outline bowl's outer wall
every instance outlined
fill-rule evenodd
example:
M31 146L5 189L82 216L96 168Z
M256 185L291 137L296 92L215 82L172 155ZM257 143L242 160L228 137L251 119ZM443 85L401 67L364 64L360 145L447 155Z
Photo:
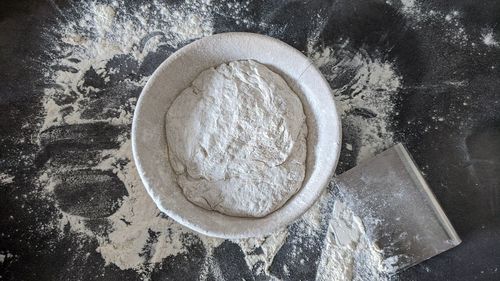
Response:
M267 36L250 33L222 33L198 40L180 49L161 64L153 74L144 88L136 106L132 127L132 146L134 159L144 186L161 211L183 225L206 235L224 238L245 238L265 235L289 224L310 208L330 181L339 158L341 137L340 119L328 84L321 74L303 54L290 46L278 40ZM175 181L175 176L169 164L168 159L164 125L165 114L173 101L182 90L190 86L192 81L204 70L227 62L245 59L252 59L264 64L281 75L298 95L303 103L308 125L306 175L302 188L281 208L262 218L246 218L234 217L201 208L188 201Z

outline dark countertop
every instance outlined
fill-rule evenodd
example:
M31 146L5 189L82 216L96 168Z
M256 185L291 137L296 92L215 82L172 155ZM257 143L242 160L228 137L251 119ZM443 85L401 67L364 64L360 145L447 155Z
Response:
M318 43L331 47L347 37L350 47L375 52L395 65L402 79L390 125L396 141L405 143L463 242L457 247L396 275L396 280L500 280L500 42L500 1L415 1L424 16L418 17L406 0L406 6L396 1L263 1L251 1L244 15L254 22L267 22L266 26L254 25L246 26L223 14L214 14L214 33L233 31L248 31L266 34L280 39L302 51L306 52L308 28L317 17L326 19ZM41 188L34 182L42 170L47 147L40 140L39 131L43 120L41 100L46 83L44 79L47 42L43 38L47 26L57 24L56 18L71 5L68 1L1 1L0 11L0 173L14 177L12 181L0 180L0 253L6 257L0 264L0 280L135 280L140 278L135 271L121 271L114 265L107 266L97 253L82 262L81 253L94 251L97 242L91 241L83 245L80 252L66 250L75 246L73 234L69 233L62 240L55 229L49 231L39 228L56 216L54 201L29 195ZM193 244L186 257L170 263L152 273L154 280L195 280L206 252L201 245ZM237 244L226 240L214 253L215 259L224 261L223 276L228 280L267 280L268 276L257 275L247 267ZM287 253L298 242L293 239L295 231L292 224L289 238L278 253L270 269L273 274L286 280L313 280L316 266L289 264ZM344 148L337 173L352 167L355 157ZM448 15L457 12L456 20L433 20L424 15L431 13ZM149 62L152 70L169 54L170 50ZM104 128L99 123L84 128L92 135ZM283 263L295 274L287 275L282 272ZM348 129L344 128L345 139L355 139ZM85 142L72 140L61 145L72 145ZM491 34L494 41L485 42L485 34ZM304 255L318 256L317 250L311 250ZM227 1L212 1L212 5L225 5ZM128 6L141 5L128 0ZM136 97L140 90L130 94ZM439 115L443 120L434 120ZM269 29L270 25L280 28Z

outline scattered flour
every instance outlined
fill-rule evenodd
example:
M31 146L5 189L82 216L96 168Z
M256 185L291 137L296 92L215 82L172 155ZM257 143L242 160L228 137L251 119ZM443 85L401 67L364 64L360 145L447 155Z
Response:
M123 1L119 0L106 5L97 4L93 1L78 7L73 7L81 17L62 19L60 25L45 31L53 43L49 51L52 59L47 70L47 79L51 82L46 88L43 104L46 111L41 131L57 126L102 122L118 126L129 127L138 93L145 84L152 71L145 71L153 54L164 54L163 59L174 50L191 41L213 33L212 14L222 15L253 26L261 25L238 17L248 4L228 3L224 10L216 10L210 1L203 0L192 0L181 4L169 5L155 1L135 9L125 8ZM100 162L91 169L112 171L123 182L128 194L124 197L118 210L106 219L110 226L104 234L89 227L88 219L61 211L60 220L55 223L62 231L68 228L83 239L95 239L98 244L97 250L108 264L113 264L122 269L133 269L140 273L143 279L147 279L151 270L167 257L175 256L186 251L182 237L184 233L193 233L160 213L146 192L137 174L131 155L129 135L125 132L117 136L120 148L100 150ZM400 89L402 79L391 63L370 55L362 50L356 51L346 51L341 45L338 50L328 47L308 49L308 54L329 80L341 107L343 122L348 130L356 131L359 136L359 142L351 142L350 147L360 161L391 145L393 134L390 128L391 112L394 108L395 93ZM320 271L326 276L341 276L342 272L352 274L353 279L362 271L355 264L378 267L377 252L365 239L362 225L348 223L357 219L339 202L331 221L321 260ZM260 271L269 274L268 270L276 254L289 237L289 230L284 229L266 237L233 241L241 247L250 268L258 267ZM221 270L212 257L212 252L224 240L193 234L200 239L208 253L200 280L205 280L209 275L222 277ZM48 165L38 180L50 197L53 192L58 174L76 169L74 166ZM321 213L317 204L305 214L300 223L304 238L321 229ZM117 88L111 97L112 103L96 113L88 114L87 109L102 102L99 97ZM336 76L354 72L347 85L340 83ZM341 244L334 238L345 230L353 235L340 240L353 242ZM327 256L337 257L346 256L346 259L328 259ZM89 83L88 80L100 80L102 83ZM95 79L85 79L90 72ZM154 233L157 238L152 241L150 233ZM124 59L118 64L114 63L117 58ZM256 249L262 249L262 254L256 254ZM114 100L118 95L121 99Z
M357 131L357 141L356 145L349 144L350 151L354 148L358 151L357 158L358 162L368 159L393 145L393 133L390 129L397 94L402 84L402 78L397 73L392 63L372 57L362 50L355 53L345 51L346 42L337 51L330 47L309 50L309 55L315 64L322 72L330 83L334 95L339 103L343 126L349 130ZM338 78L348 79L349 83L337 83Z
M498 47L500 46L500 42L495 39L494 33L493 29L489 28L491 29L485 29L481 35L482 41L485 45L492 47Z
M257 273L263 272L271 276L273 276L269 273L268 269L271 265L276 254L281 247L285 243L288 233L285 229L283 229L272 234L268 236L259 238L253 238L238 240L237 242L240 246L246 255L245 256L246 261L249 268L253 268L259 264L257 263L262 263L258 268ZM255 254L256 248L260 248L262 250L262 254Z
M361 281L368 280L384 280L388 278L389 273L384 270L379 250L372 245L365 234L364 226L360 218L353 214L351 210L342 202L336 201L334 205L333 214L329 224L324 246L317 274L316 280L321 281L337 280L340 281L357 280Z
M163 47L177 48L182 44L212 34L210 15L207 11L203 12L202 8L208 6L208 1L201 1L173 9L155 2L143 6L137 11L130 13L126 11L115 12L123 3L115 2L111 5L103 5L90 2L87 7L83 8L86 12L82 18L74 22L69 22L58 30L61 42L56 42L54 48L63 54L63 58L56 58L52 67L55 69L51 78L58 87L50 87L45 89L45 106L47 113L42 130L54 125L63 124L71 124L97 121L80 116L90 100L90 96L97 93L101 90L95 86L84 83L84 76L89 70L93 70L106 84L118 70L118 66L112 66L108 63L114 58L121 56L131 56L137 64L143 62L147 55ZM132 111L123 111L136 102L134 97L128 103L120 107L110 109L129 116L121 116L107 120L112 124L129 124ZM71 104L59 105L54 98L60 96L76 97ZM138 86L143 86L147 80L147 75L139 81L125 78L124 82Z
M129 97L124 105L112 106L105 111L117 111L111 118L91 118L82 116L93 96L105 89L86 84L84 77L92 68L106 83L120 71L119 66L110 65L110 61L121 56L131 56L135 65L143 62L149 54L164 46L175 48L192 40L211 34L211 22L206 11L207 1L199 1L191 4L173 8L169 8L156 2L142 6L139 10L131 13L120 9L122 2L109 5L102 5L91 2L82 9L87 11L81 19L59 27L58 33L63 44L56 43L55 49L63 54L62 58L56 57L51 65L54 69L50 78L56 86L46 88L44 103L46 114L41 131L53 126L89 123L104 121L114 125L126 125L130 127L136 96ZM112 170L125 185L128 195L117 212L107 218L112 226L111 230L105 235L93 232L87 225L87 219L62 212L62 218L59 223L61 230L68 224L74 232L97 239L99 246L96 250L100 252L107 264L112 263L122 269L133 268L140 272L170 256L183 252L182 233L190 232L170 219L163 217L142 186L132 159L129 137L125 134L117 137L122 140L120 148L102 151L101 162L92 169L103 170ZM54 176L74 169L74 166L50 167L40 176L40 183L50 193L57 183ZM128 78L123 78L127 91L144 86L148 76L133 80ZM71 97L76 96L73 102L66 104L57 103L60 96ZM156 242L149 244L150 232L157 233ZM125 166L117 165L122 161L127 161Z
M454 10L447 12L431 9L426 1L418 0L388 0L387 3L400 10L402 13L409 21L411 28L418 29L430 26L434 26L443 30L446 37L447 41L461 47L466 47L472 44L470 37L467 33L462 22L462 15L460 11Z
M3 264L6 260L11 259L15 256L13 255L12 254L7 252L8 253L4 253L0 254L0 264Z
M4 184L8 184L13 183L13 181L15 177L5 173L0 173L0 183Z
M300 189L305 173L307 127L305 121L305 116L300 99L280 76L258 62L249 61L236 61L203 71L193 82L191 87L184 90L174 101L168 111L166 119L166 131L170 163L177 176L177 181L188 200L208 210L215 210L228 215L248 217L262 217L281 207L286 201Z

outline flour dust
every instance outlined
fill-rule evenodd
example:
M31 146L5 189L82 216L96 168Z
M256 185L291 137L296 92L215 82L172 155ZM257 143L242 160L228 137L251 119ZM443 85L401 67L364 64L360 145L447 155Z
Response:
M9 184L13 183L13 181L15 177L11 175L4 173L0 173L0 183L5 184Z
M228 17L249 28L261 25L242 16L246 11L247 2L214 4L207 0L197 0L168 4L158 1L132 8L118 0L103 4L92 1L77 7L72 6L61 12L63 16L58 25L45 28L45 35L52 44L46 51L51 60L48 64L46 78L50 81L44 92L43 104L45 112L38 139L46 154L44 166L38 181L45 191L45 196L53 199L60 212L60 217L52 227L62 230L69 229L83 240L97 240L97 251L108 265L114 265L121 269L134 269L144 278L149 278L152 270L168 258L188 253L190 244L200 241L207 250L200 279L223 275L221 264L215 257L217 249L225 243L236 243L243 253L246 264L253 274L276 278L270 268L283 245L290 242L291 228L281 230L267 237L228 241L203 236L181 226L158 210L143 187L131 158L130 127L135 104L142 88L153 71L168 56L183 45L214 32L214 15ZM307 54L329 81L341 109L344 130L354 131L356 137L349 140L344 146L355 153L357 161L362 161L393 144L391 125L396 97L403 80L392 63L365 51L348 48L347 41L335 47L316 45L307 50ZM350 280L349 276L362 276L359 266L364 263L378 265L377 253L366 239L363 228L354 214L350 213L339 201L332 218L325 223L325 207L319 203L314 206L294 225L300 228L304 239L322 231L326 231L318 276L336 276L341 280ZM80 201L71 198L83 190L93 190L92 196ZM351 231L350 242L341 244L338 236L343 231ZM115 191L103 197L101 188L117 186ZM336 200L324 194L319 202ZM284 265L279 272L290 273L291 269ZM11 180L8 175L2 175L2 181L7 182ZM325 256L339 257L333 260ZM281 28L271 32L279 33Z
M367 238L363 224L359 218L342 202L336 201L334 205L332 217L328 229L316 280L320 281L335 280L383 280L389 277L384 268L380 252Z
M485 26L479 30L479 34L474 34L475 31L466 31L464 23L464 11L457 9L452 9L448 11L439 10L432 7L431 3L419 0L387 0L386 2L393 7L398 8L405 18L409 20L409 27L418 30L427 27L432 26L442 31L446 41L447 42L461 48L466 48L473 49L481 44L491 47L499 47L498 39L499 33L498 29L496 30L491 26ZM480 41L476 40L477 37Z
M344 129L356 134L355 143L345 143L348 150L357 150L357 161L359 162L370 158L393 145L393 133L390 129L398 93L402 85L402 78L397 72L395 67L392 63L376 57L371 57L366 51L360 50L356 52L348 51L346 47L349 42L345 42L335 50L331 47L309 49L309 55L315 64L322 72L330 83L335 97L338 102Z

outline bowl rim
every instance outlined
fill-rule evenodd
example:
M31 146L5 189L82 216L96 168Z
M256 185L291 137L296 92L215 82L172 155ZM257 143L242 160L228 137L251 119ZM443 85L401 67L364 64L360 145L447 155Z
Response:
M190 43L179 49L162 62L150 77L142 90L135 107L132 123L131 138L133 159L144 187L159 209L180 224L205 235L222 238L236 239L263 236L286 226L304 214L315 203L330 181L333 176L339 160L341 139L342 139L341 119L329 84L318 69L314 66L313 62L302 53L291 46L275 38L255 33L243 32L226 32L204 37ZM229 39L237 39L243 38L262 41L262 40L273 43L285 50L308 61L309 65L303 71L299 78L307 71L311 71L315 78L319 79L321 86L330 94L321 98L331 99L327 102L333 105L334 116L333 125L337 131L337 138L332 145L334 154L331 161L322 173L324 175L320 180L320 185L316 189L314 194L308 196L309 200L291 213L286 213L286 216L277 216L278 220L271 224L269 223L239 232L232 228L216 230L212 229L209 230L200 224L187 220L177 213L175 209L170 208L164 204L163 200L157 196L154 185L146 175L147 173L144 168L138 146L138 134L141 116L148 109L143 107L144 101L149 97L151 88L155 80L159 78L165 69L175 60L208 41L212 40ZM292 201L298 199L297 196L302 190L305 184L303 184L296 194L289 199L285 204L270 214L261 218L242 218L231 216L221 215L246 221L250 220L258 222L273 214L279 215L286 205ZM218 212L212 211L207 211L219 214ZM194 204L197 208L202 208ZM310 153L310 147L307 152Z

